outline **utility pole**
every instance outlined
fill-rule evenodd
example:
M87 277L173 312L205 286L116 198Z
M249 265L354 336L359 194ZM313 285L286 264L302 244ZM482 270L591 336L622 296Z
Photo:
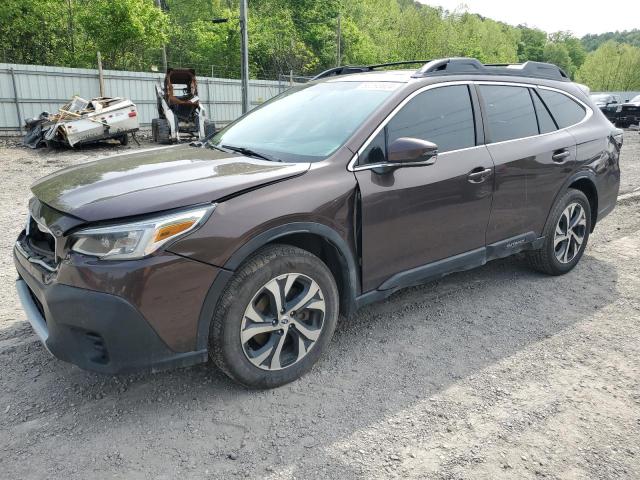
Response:
M341 64L341 16L338 12L337 21L336 43L337 48L336 57L336 66L340 66Z
M242 100L242 114L246 113L249 109L248 83L249 75L248 43L247 3L247 0L240 0L240 17L241 39L241 78Z
M73 62L75 63L75 46L74 39L75 35L73 17L72 0L67 0L68 16L68 33L70 40L71 53Z
M163 70L166 74L166 72L168 68L167 59L166 46L164 43L162 46L162 54ZM162 11L163 11L161 3L161 0L156 0L156 6Z

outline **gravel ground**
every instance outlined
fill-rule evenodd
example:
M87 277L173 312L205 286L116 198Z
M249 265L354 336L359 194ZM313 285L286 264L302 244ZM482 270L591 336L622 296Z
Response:
M26 322L13 289L12 243L25 219L29 184L36 178L64 166L123 151L122 147L98 147L71 152L33 151L0 145L2 229L9 233L0 240L0 280L4 293L0 299L0 469L4 478L41 479L130 478L134 479L211 478L435 478L502 478L615 479L640 477L640 197L625 199L596 229L582 262L569 275L553 278L529 271L521 257L496 261L473 271L452 275L440 281L399 292L388 300L361 310L354 318L340 323L331 346L314 370L298 382L270 391L250 391L233 384L209 365L162 373L113 377L89 373L49 357ZM640 188L640 135L628 131L622 159L624 193Z

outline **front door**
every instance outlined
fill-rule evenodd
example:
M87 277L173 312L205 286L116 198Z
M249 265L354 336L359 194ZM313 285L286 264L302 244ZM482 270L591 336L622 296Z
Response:
M471 93L467 84L432 87L411 98L391 119L362 152L355 173L360 188L362 211L362 269L363 291L373 290L395 274L456 255L485 247L485 234L490 213L493 185L493 163L486 146L479 145ZM385 160L388 145L401 136L429 140L439 146L435 164L417 167L405 167L383 173L367 168L367 164L378 163Z

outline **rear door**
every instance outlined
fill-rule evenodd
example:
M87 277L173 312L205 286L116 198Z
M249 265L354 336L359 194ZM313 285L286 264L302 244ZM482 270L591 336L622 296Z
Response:
M576 163L576 151L575 140L567 131L561 131L537 93L537 88L524 85L487 82L478 83L478 91L482 102L487 146L495 164L495 187L492 210L487 230L487 245L530 232L540 235L555 195L566 177L572 172Z
M479 140L480 121L473 114L479 110L477 100L470 89L473 85L465 84L434 86L417 94L404 104L361 152L358 165L354 169L360 187L362 211L362 266L364 291L375 289L385 280L397 273L485 246L485 232L489 216L493 186L493 163L487 149ZM367 165L385 162L387 145L401 137L411 137L431 141L438 145L438 154L435 164L427 166L402 168L380 174Z

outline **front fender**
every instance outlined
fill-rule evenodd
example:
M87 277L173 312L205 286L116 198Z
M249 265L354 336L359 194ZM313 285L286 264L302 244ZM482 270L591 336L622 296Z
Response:
M303 233L315 235L330 243L339 252L340 267L347 272L348 280L343 287L346 291L343 292L342 298L348 299L347 312L351 312L355 305L355 299L359 292L359 278L357 264L350 248L343 238L334 230L326 225L312 222L291 222L269 229L255 236L235 251L224 265L208 291L199 317L197 339L198 349L206 349L208 344L210 323L217 304L226 286L237 268L253 253L262 247L289 235Z

